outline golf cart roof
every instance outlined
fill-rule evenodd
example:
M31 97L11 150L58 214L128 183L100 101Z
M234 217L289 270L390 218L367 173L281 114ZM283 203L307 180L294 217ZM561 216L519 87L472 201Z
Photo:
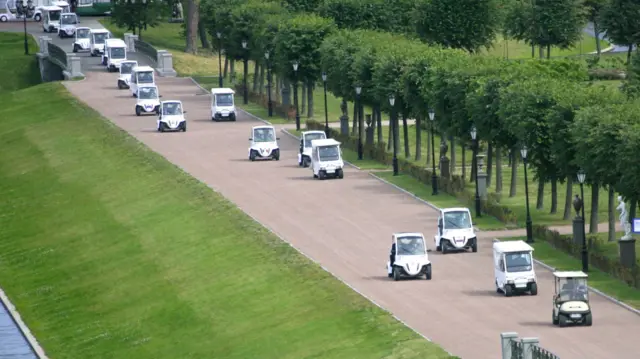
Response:
M302 134L303 135L311 134L320 133L324 134L325 132L321 130L312 130L310 131L303 131Z
M312 147L335 146L338 145L342 144L334 139L317 139L311 141Z
M422 233L416 232L395 232L397 233L393 233L393 235L395 238L406 237L423 237L424 239L424 235Z
M235 92L233 89L229 88L212 88L211 91L212 94L234 94Z
M493 249L498 252L504 253L515 252L521 252L532 251L535 249L522 240L516 241L509 241L493 242Z
M153 72L154 70L152 67L148 66L137 66L132 70L135 72Z
M138 90L150 88L155 88L157 91L158 87L156 85L152 84L146 84L138 86Z
M554 271L553 273L554 277L559 278L588 278L588 275L581 271Z
M87 30L91 31L92 29L88 27L76 27L77 32L79 30Z
M121 39L115 38L105 39L105 45L107 45L109 47L126 47L126 46L125 42Z
M256 130L257 129L273 129L275 132L275 128L272 126L264 125L266 126L256 126L252 127L252 131Z
M61 7L65 6L69 6L69 3L65 1L52 1L51 4L55 6L59 6Z
M65 16L72 15L76 17L77 17L77 14L72 12L64 12L66 13L61 13L61 16Z
M61 7L57 6L44 6L40 9L43 11L51 12L52 11L62 11L63 9Z
M178 100L165 100L167 101L163 101L162 100L161 105L167 104L176 103L182 104L182 102Z
M97 29L92 28L91 31L93 33L109 33L109 31L108 30L103 28Z
M470 212L468 208L460 207L455 207L453 208L445 208L440 210L444 213L451 212L465 211L463 212Z
M136 64L138 63L137 60L127 60L129 59L122 61L121 64Z

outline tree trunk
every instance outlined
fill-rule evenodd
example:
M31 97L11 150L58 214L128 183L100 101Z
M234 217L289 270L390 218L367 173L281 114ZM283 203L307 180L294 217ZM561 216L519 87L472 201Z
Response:
M232 57L230 60L229 69L229 75L230 83L233 85L235 85L235 75L236 77L235 68L235 61Z
M421 126L422 120L421 115L420 115L416 117L416 141L415 156L415 160L418 161L421 159L422 143L422 130Z
M314 86L313 82L310 81L307 86L307 103L308 101L307 110L307 118L313 118L314 116L314 95L313 97L314 90Z
M465 181L466 177L466 149L463 143L461 146L461 157L462 165L461 174L463 182ZM471 169L472 175L471 173L472 178L469 180L473 180L473 175L474 167L473 164ZM472 163L473 161L473 156L472 158Z
M227 78L229 67L229 58L225 56L224 62L223 77L223 78ZM219 56L222 56L222 54L219 54Z
M260 69L261 66L260 66L258 61L255 61L253 77L252 91L253 93L257 93L258 91L258 85Z
M393 126L391 120L389 121L388 132L387 151L390 151L392 148L392 138L393 130L392 132Z
M502 156L502 152L500 147L496 147L495 154L496 161L495 165L496 169L496 181L495 185L496 185L495 189L496 193L500 194L502 191L503 185Z
M628 44L628 48L627 55L626 65L629 65L631 60L632 50L633 44Z
M186 44L185 53L197 54L197 37L199 25L199 4L200 0L187 0L187 9L186 28Z
M511 162L511 179L509 196L510 198L515 197L517 193L518 161L517 156L515 156L516 150L512 149L510 154Z
M399 124L399 116L396 115L395 118L396 117L394 125L396 129L395 133L393 137L394 137L393 142L394 140L394 149L396 152L396 153L400 152L400 148L399 147L400 143L399 139L400 137Z
M456 173L456 162L455 139L453 135L452 134L449 138L450 144L449 148L451 153L450 156L450 174L452 175Z
M306 111L307 99L307 94L306 87L307 87L304 81L302 81L299 87L302 96L301 97L300 112L302 116Z
M594 33L596 40L596 47L597 55L600 56L601 54L601 44L599 36L600 32L598 20L597 16L596 18L595 16L592 20L594 28Z
M539 58L542 59L546 56L544 56L545 54L545 50L544 46L539 46L538 51L539 49Z
M198 29L199 37L201 42L202 48L206 49L210 49L211 47L208 37L205 23L199 20L198 25Z
M566 183L566 190L565 201L563 217L564 220L569 220L571 215L573 188L573 180L572 176L568 176Z
M402 117L403 127L404 146L405 158L409 160L411 155L410 154L410 145L408 128L407 119L407 114L403 113Z
M598 221L598 214L599 192L599 185L591 185L591 209L589 229L589 234L597 233Z
M537 200L536 205L536 209L540 210L544 208L544 192L545 182L541 179L538 180Z
M608 242L616 242L615 216L615 201L614 203L615 192L613 186L609 186L608 191Z
M550 212L551 214L555 214L557 213L558 201L557 180L556 178L552 178L551 181L551 207Z
M487 173L486 182L486 188L489 188L491 185L493 166L493 145L490 141L488 144L487 152L487 156L486 175Z
M266 93L265 83L266 73L267 71L265 70L266 66L262 65L264 66L260 66L259 77L258 89L258 93L261 95L265 93Z
M427 165L431 164L432 159L432 155L431 146L432 148L431 141L431 133L430 131L426 133L427 142L426 140L427 152L427 156L426 163Z
M378 143L382 143L384 140L384 135L382 131L382 115L381 110L379 105L375 105L377 106L374 106L374 113L376 118L377 128L377 135Z
M551 49L551 45L547 45L547 59L550 59Z

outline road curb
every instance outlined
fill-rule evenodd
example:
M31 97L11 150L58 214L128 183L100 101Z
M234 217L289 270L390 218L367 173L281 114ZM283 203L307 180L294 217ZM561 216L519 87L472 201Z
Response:
M282 128L279 130L292 138L298 140L299 142L300 138L297 136L296 136L288 131L288 129ZM344 163L358 170L362 170L361 168L347 161L345 161L343 160Z
M587 286L589 290L597 294L631 312L637 315L640 315L640 310L636 309L625 303L597 289L590 286ZM552 272L556 271L556 268L546 264L540 260L533 258L534 262L539 265ZM492 241L501 242L497 238Z
M7 311L12 320L20 332L23 337L27 342L29 346L39 359L48 359L43 349L39 344L36 339L21 318L14 305L10 301L3 290L0 287L0 303Z

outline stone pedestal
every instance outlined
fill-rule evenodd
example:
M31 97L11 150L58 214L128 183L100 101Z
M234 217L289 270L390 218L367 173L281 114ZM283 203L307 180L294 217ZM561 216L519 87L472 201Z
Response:
M636 249L635 247L636 241L634 238L627 240L618 240L619 246L620 261L622 265L628 268L633 268L637 264Z
M291 92L288 87L289 86L283 86L281 90L281 94L282 104L284 107L292 105L291 102Z
M446 156L442 156L440 160L440 177L446 178L449 179L450 177L450 160Z
M124 40L127 47L127 51L130 52L136 52L135 43L136 40L138 40L138 35L134 35L131 33L125 33L124 36Z
M81 60L79 57L67 55L67 69L63 73L65 80L71 80L71 79L84 77L84 74L82 73Z
M575 217L572 222L573 226L573 232L572 243L577 246L581 248L583 239L583 237L585 234L585 224L584 220L580 217Z
M172 58L172 54L165 50L158 50L157 53L157 69L156 69L161 77L176 77L177 75L176 71L173 68Z
M349 133L349 117L344 115L340 117L340 133L343 135L348 135Z
M487 174L482 172L479 172L477 176L478 186L478 191L479 195L482 200L486 200L487 198Z
M518 334L514 332L505 332L500 334L501 337L502 359L512 359L512 350L511 341L516 340L518 340Z

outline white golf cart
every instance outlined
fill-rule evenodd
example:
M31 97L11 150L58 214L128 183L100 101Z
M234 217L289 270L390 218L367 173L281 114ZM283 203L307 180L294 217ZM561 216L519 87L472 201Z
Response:
M581 271L565 272L554 271L553 273L555 284L554 286L555 290L553 301L552 323L561 327L565 327L569 324L579 324L587 326L592 326L592 314L589 302L589 297L587 283L588 275Z
M236 121L236 109L234 103L234 95L235 91L229 88L211 88L211 117L212 121L219 121L225 119L232 121Z
M477 252L477 239L472 222L471 214L468 208L448 208L440 210L440 214L438 220L438 231L434 238L437 251L440 251L445 254L450 251L472 249L473 252Z
M504 293L506 297L510 297L515 293L519 293L528 292L532 295L537 295L538 290L536 277L533 264L532 253L534 249L524 241L520 240L516 241L505 241L501 242L497 241L493 243L494 271L496 290L499 293Z
M333 139L320 139L311 141L312 148L311 153L311 166L313 177L322 180L328 177L332 177L342 179L344 176L344 163L341 156L340 142Z
M34 5L32 0L28 0L24 6L21 0L0 0L0 22L5 22L12 21L24 18L38 22L42 20L42 15L41 11L38 11Z
M387 276L397 281L403 277L411 277L415 278L423 276L428 280L432 280L432 266L429 260L425 241L422 233L394 233L392 236L392 245L390 253L390 259L387 263Z
M49 33L53 32L57 32L60 26L60 17L63 11L62 7L54 6L44 6L40 8L42 15L43 20L42 24L44 32L48 32Z
M87 27L77 27L75 31L75 40L73 44L73 52L75 53L87 51L90 51L91 45L91 29Z
M157 131L161 132L172 131L181 131L186 132L187 124L184 115L188 112L183 110L182 101L172 100L169 101L162 101L160 104L160 114L158 115L157 126Z
M127 60L121 62L119 72L120 75L117 82L118 89L126 89L130 88L131 75L134 68L138 67L138 62L134 60Z
M129 85L133 96L135 97L137 94L137 90L139 86L151 85L155 85L154 69L148 66L136 66L131 72Z
M252 137L248 139L251 141L248 151L249 160L254 161L257 159L273 159L277 161L280 159L280 150L277 141L278 139L275 134L275 128L272 126L254 126L252 129Z
M326 135L324 131L312 131L303 131L300 140L300 147L298 157L298 165L304 167L309 167L311 160L312 147L311 142L313 140L322 139L326 139Z
M42 7L51 6L56 6L61 8L63 13L69 13L71 12L71 8L69 4L69 2L62 0L35 0L37 1L42 5L36 7L36 11L41 9Z
M106 66L108 72L113 72L118 71L121 62L126 60L127 56L126 45L124 41L120 39L111 38L106 40L105 39L104 52L102 58L102 64Z
M112 37L109 31L105 29L91 29L90 46L90 55L93 57L97 56L101 54L104 54L105 42L108 39Z
M161 96L156 85L148 85L144 86L139 86L138 91L135 109L136 116L140 116L144 114L153 114L160 115L160 100Z
M59 23L58 34L59 38L74 37L76 31L76 27L79 23L77 15L74 13L61 13Z

